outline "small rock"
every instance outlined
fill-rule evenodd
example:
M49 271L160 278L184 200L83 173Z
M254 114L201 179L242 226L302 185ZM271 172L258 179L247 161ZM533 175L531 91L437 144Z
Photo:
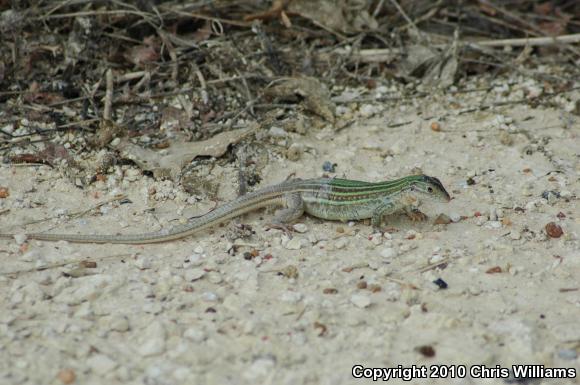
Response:
M152 265L151 258L147 257L138 257L135 261L134 263L136 267L142 270L149 269L150 269Z
M219 298L219 297L216 293L210 292L205 292L202 294L202 298L204 301L211 302L216 302Z
M431 256L429 260L430 265L431 264L435 264L439 262L445 258L443 256L439 254L434 254L436 255Z
M18 245L21 245L25 243L27 239L26 234L20 233L18 234L14 234L13 237Z
M322 168L324 169L322 170L326 172L330 172L334 173L337 165L336 163L333 163L329 161L324 161Z
M186 280L186 281L191 282L201 279L206 273L204 269L198 268L192 268L194 269L186 270L184 276Z
M335 248L337 249L341 249L345 248L348 243L347 239L345 238L339 238L335 243Z
M304 296L300 293L292 291L286 291L280 296L280 300L287 303L295 304L299 302L303 297Z
M116 362L107 356L103 354L94 354L86 360L87 365L97 374L102 375L108 374L118 366L117 362Z
M196 252L188 257L187 256L188 265L193 266L199 266L203 264L204 262L201 253L198 253Z
M296 232L301 233L305 233L308 229L308 227L303 223L297 223L293 225L293 228Z
M369 296L362 294L353 294L350 299L351 303L353 303L356 307L361 308L365 308L371 305L372 302Z
M286 249L291 250L297 250L301 249L302 245L301 239L297 237L293 237L293 238L289 240L283 245Z
M521 232L517 230L514 230L510 232L510 238L513 240L517 240L521 239Z
M68 369L63 369L57 374L57 378L65 385L67 385L71 384L75 381L76 377L74 370L70 369L66 368Z
M578 356L577 351L574 349L560 349L558 352L558 357L559 357L566 360L575 360Z
M195 343L200 343L206 340L207 338L207 334L203 331L198 328L193 327L189 327L183 334L183 337L188 339Z
M488 221L485 226L487 228L494 229L498 229L502 227L502 223L499 221Z
M452 222L452 219L448 216L444 214L439 214L434 221L434 224L448 224Z
M385 259L389 259L393 258L397 256L397 252L394 248L390 247L385 247L387 248L382 249L380 253L381 257L382 257Z
M300 159L304 151L303 146L296 143L292 143L286 151L286 158L292 161L296 161Z
M380 233L375 233L370 236L370 241L371 241L373 245L377 246L382 244L382 234Z
M219 273L214 271L213 271L209 273L208 272L207 280L212 283L214 284L218 284L222 282L223 280L223 279Z
M109 327L111 331L112 330L120 332L125 332L129 330L130 328L129 322L126 316L114 316L110 319L109 323Z
M545 229L547 235L552 238L558 238L562 236L563 235L563 231L561 227L562 226L560 226L554 222L548 222L550 223L546 224Z
M269 129L268 133L270 137L275 138L285 138L287 135L286 131L282 128L277 126L273 126Z

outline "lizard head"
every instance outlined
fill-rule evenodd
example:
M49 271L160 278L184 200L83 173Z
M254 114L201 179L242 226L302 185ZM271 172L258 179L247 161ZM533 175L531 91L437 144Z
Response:
M431 199L443 202L448 202L452 199L442 184L437 178L424 175L417 175L410 177L410 186L411 190L427 196Z

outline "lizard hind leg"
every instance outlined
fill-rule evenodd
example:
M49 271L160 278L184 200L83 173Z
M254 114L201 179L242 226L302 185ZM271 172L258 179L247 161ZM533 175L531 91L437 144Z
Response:
M301 197L300 193L288 193L283 196L284 201L286 208L276 211L273 221L266 227L270 228L274 228L282 230L289 234L290 230L287 224L296 220L302 216L304 212L304 202Z

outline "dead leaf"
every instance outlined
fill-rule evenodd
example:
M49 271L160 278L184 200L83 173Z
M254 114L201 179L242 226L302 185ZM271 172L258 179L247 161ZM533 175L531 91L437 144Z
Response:
M330 93L324 85L315 78L311 77L304 77L302 78L290 78L273 86L265 91L265 96L273 99L292 102L302 102L306 109L324 118L330 122L334 122L335 118L336 106L330 97Z
M183 140L177 140L171 143L170 148L164 149L163 153L142 147L132 143L127 139L123 139L117 148L120 152L122 157L133 161L143 170L153 172L155 177L167 177L174 178L181 172L182 168L188 164L194 159L199 156L221 157L227 151L229 146L237 143L255 131L255 127L251 127L220 133L207 140L198 142L187 142Z
M287 9L288 13L292 13L311 20L316 24L336 32L353 33L360 32L364 30L372 30L378 27L377 21L371 16L366 8L368 7L368 2L356 2L345 0L320 0L316 1L308 0L293 0L288 4Z

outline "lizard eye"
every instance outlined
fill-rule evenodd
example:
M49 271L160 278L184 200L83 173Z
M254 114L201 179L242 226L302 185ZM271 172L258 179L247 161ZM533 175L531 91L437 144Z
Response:
M427 190L429 193L433 193L433 188L432 187L428 187Z

